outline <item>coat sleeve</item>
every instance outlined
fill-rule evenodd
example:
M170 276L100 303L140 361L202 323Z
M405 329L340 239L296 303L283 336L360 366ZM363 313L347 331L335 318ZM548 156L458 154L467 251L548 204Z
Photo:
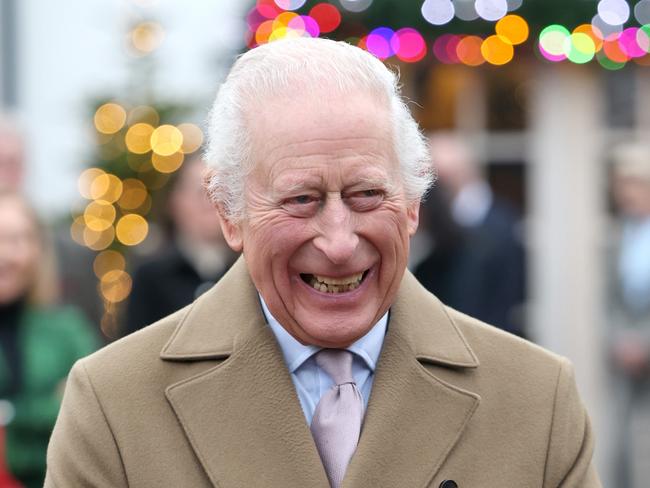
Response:
M543 488L601 488L601 484L592 460L594 445L594 438L589 418L579 396L571 364L567 360L563 360L560 367L554 402L554 408L545 469Z
M119 488L129 486L117 444L89 376L84 366L84 359L76 363L69 375L61 408L49 445L47 455L47 472L44 488L86 487L101 488Z

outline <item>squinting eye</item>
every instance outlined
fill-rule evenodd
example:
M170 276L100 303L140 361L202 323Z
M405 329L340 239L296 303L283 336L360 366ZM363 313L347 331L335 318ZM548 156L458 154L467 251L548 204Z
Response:
M291 204L305 205L313 202L317 200L313 196L307 195L300 195L298 196L287 199L286 203Z
M316 213L319 207L320 197L316 195L298 195L296 196L285 199L282 204L283 208L291 215L298 217L309 217Z
M356 211L362 212L372 210L380 205L384 198L384 194L382 190L374 189L368 189L355 192L348 194L345 198L351 208Z

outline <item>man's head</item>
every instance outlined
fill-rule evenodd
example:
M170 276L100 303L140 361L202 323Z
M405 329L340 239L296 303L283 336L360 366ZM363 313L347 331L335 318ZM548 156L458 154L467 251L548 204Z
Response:
M407 263L409 238L417 229L419 200L432 182L427 147L400 96L395 75L370 54L349 45L321 39L296 39L264 45L247 53L236 62L214 103L206 159L212 170L207 187L220 212L224 236L234 250L243 251L252 279L275 318L300 342L329 347L344 347L365 334L392 304Z
M467 185L481 179L477 158L468 143L464 141L458 136L447 133L438 133L429 137L429 142L432 159L435 165L440 182L446 188L454 195L458 193Z

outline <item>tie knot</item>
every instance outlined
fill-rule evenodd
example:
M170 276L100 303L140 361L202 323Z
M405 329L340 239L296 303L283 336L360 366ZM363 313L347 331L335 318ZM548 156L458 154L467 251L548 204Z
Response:
M328 374L337 385L345 383L354 382L352 371L352 363L353 357L350 351L343 349L323 349L315 354L315 360L317 365Z

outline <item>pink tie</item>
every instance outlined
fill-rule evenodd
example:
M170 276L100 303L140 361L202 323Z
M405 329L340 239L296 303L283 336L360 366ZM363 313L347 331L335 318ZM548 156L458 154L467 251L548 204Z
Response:
M323 349L315 355L316 364L331 377L335 384L331 389L323 394L315 410L311 425L311 431L332 488L339 488L342 482L348 465L358 443L364 412L363 400L352 375L352 353L346 350L338 349Z

